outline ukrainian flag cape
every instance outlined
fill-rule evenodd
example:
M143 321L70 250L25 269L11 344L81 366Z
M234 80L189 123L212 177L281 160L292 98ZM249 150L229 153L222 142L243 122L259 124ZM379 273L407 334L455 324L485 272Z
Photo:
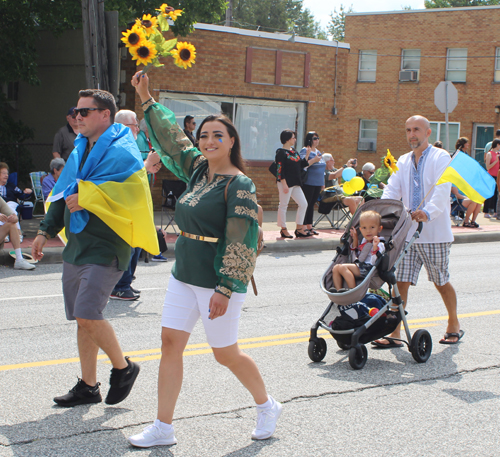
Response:
M160 253L153 215L153 206L145 168L139 151L130 129L121 124L114 123L102 134L91 150L81 171L80 165L87 146L88 139L80 134L75 138L75 148L68 158L67 162L48 199L49 203L69 196L75 193L79 193L78 204L85 209L70 214L70 232L79 234L89 222L89 212L93 213L109 226L113 231L132 247L140 247L152 254Z
M437 182L436 185L449 182L456 186L471 200L477 203L481 204L493 195L496 189L496 184L495 180L477 161L459 150L455 155Z

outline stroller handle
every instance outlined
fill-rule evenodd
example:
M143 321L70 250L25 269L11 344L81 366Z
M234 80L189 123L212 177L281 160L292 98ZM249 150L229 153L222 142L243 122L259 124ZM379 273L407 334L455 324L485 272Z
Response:
M423 227L423 222L419 222L418 224L417 231L420 235L421 234Z

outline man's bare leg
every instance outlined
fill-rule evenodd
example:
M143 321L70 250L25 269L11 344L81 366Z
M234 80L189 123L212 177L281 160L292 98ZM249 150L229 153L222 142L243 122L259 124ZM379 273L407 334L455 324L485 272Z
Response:
M442 286L435 285L442 298L448 312L448 323L446 333L458 333L460 330L460 325L458 320L457 311L457 300L456 293L453 287L450 282L449 282ZM440 341L448 341L452 343L457 342L459 338L453 336L445 340L444 338Z
M403 303L403 308L405 309L407 305L408 294L409 288L411 284L410 282L397 282L397 286ZM396 329L389 335L387 336L388 338L401 339L401 327L399 324ZM385 338L380 339L375 341L380 345L387 345L391 343Z
M92 386L96 384L96 375L97 353L99 348L103 350L109 358L114 368L121 369L126 368L128 365L124 357L114 331L108 321L104 320L92 320L77 318L78 326L78 345L82 370L82 378L87 384ZM87 383L86 377L89 381Z

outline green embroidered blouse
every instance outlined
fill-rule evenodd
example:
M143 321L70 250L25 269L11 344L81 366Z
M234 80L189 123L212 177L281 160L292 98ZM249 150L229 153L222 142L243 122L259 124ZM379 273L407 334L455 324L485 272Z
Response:
M180 179L187 182L187 188L177 202L175 218L180 230L193 235L200 235L219 239L218 243L202 241L180 236L175 244L176 260L172 270L173 276L180 281L193 285L206 288L214 288L216 292L230 297L232 292L245 293L255 267L258 233L257 204L255 187L251 179L244 175L236 175L229 185L227 193L227 203L224 196L226 186L232 176L215 174L212 181L208 182L208 162L199 150L195 148L176 122L175 114L159 103L156 103L146 109L145 116L152 144L166 166Z

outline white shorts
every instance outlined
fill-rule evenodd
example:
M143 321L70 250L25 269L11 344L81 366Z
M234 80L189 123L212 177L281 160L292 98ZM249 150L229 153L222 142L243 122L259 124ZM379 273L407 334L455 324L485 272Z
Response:
M177 280L171 275L168 283L168 287L164 303L161 323L163 327L192 333L194 326L201 315L208 343L211 347L220 348L231 346L237 342L240 313L246 294L238 293L233 293L229 301L229 305L225 314L213 320L209 320L209 302L215 290L191 285Z

